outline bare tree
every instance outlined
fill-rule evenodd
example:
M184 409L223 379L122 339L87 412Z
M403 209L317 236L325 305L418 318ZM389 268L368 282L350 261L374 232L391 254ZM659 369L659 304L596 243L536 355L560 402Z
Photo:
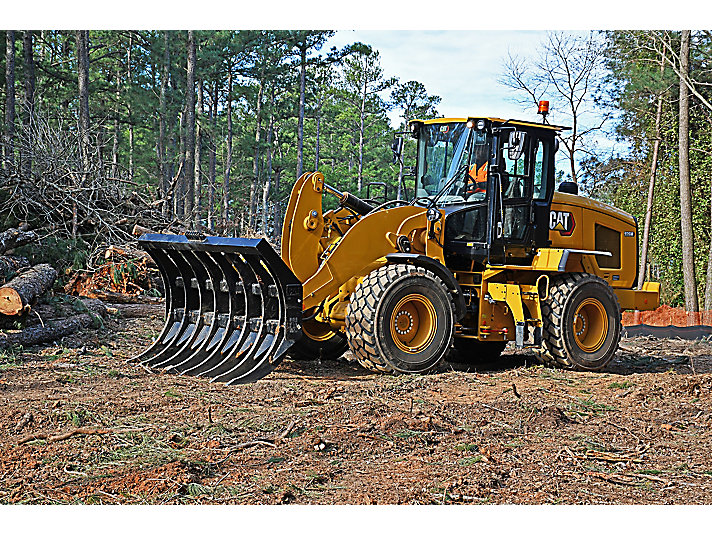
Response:
M593 114L586 108L592 103L598 82L603 74L604 48L592 32L587 36L580 36L562 32L549 32L545 42L540 45L539 58L532 62L526 58L509 54L505 61L504 72L500 79L500 83L512 89L518 96L514 99L528 109L532 109L532 103L535 107L540 100L552 100L552 116L560 115L567 118L572 126L570 132L561 135L562 142L567 152L570 165L571 180L577 181L576 158L579 153L591 154L586 145L592 133L601 130L609 115L597 116L589 120L587 116Z

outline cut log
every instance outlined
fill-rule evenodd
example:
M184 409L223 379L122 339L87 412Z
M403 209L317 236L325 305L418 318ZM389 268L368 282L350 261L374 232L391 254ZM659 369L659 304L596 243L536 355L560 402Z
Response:
M51 342L85 329L92 327L96 327L100 325L100 321L97 321L97 315L93 313L85 313L64 319L55 321L50 324L41 325L30 327L17 331L0 332L0 350L15 345L20 345L24 347Z
M30 306L38 296L43 294L53 286L57 276L57 272L48 264L39 264L23 272L1 287L0 288L0 314L9 315L18 315L28 310Z
M9 255L0 256L0 279L5 280L11 277L15 273L21 270L30 267L30 263L28 259L24 257Z
M133 227L132 234L135 236L140 236L144 234L155 233L159 233L149 228L137 224Z
M0 233L0 254L4 254L6 251L14 248L37 240L38 238L37 234L32 231L27 231L23 225L19 228L6 230Z

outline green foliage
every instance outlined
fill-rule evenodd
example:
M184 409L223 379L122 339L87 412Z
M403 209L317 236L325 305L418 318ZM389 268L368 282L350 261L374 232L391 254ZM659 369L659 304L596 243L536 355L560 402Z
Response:
M66 239L55 236L47 236L41 240L41 243L31 243L17 248L16 255L27 257L33 265L40 263L48 263L56 269L61 280L66 271L70 269L79 269L85 266L89 255L89 246L87 242L81 239Z
M681 240L678 153L678 119L679 81L670 63L679 47L679 32L641 31L606 32L607 47L606 54L609 71L606 98L608 104L619 116L615 132L619 140L630 147L628 152L604 158L590 158L584 165L588 179L587 188L592 196L621 208L637 217L642 240L654 141L656 137L655 124L658 96L662 95L662 113L660 125L660 148L653 203L649 250L650 279L662 282L661 301L671 305L684 305ZM705 290L711 237L710 194L712 183L712 156L708 148L712 139L712 111L704 106L698 98L690 99L690 159L695 272L700 298ZM711 91L707 85L712 79L705 65L710 60L712 39L705 32L694 33L690 75L698 84L696 89L709 100ZM661 53L664 41L668 44L664 59Z

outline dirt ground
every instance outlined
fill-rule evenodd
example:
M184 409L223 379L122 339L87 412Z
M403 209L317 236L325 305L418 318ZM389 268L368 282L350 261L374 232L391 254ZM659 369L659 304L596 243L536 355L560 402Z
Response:
M147 346L163 324L160 305L146 317L109 319L103 329L64 339L60 345L0 355L0 503L255 504L387 504L391 503L456 504L530 503L712 504L712 343L642 338L624 339L613 363L603 372L589 373L554 370L537 365L530 354L509 349L498 364L470 368L448 364L435 374L424 376L387 376L371 374L344 358L334 362L284 362L278 370L257 383L240 386L215 385L203 379L151 373L125 360Z

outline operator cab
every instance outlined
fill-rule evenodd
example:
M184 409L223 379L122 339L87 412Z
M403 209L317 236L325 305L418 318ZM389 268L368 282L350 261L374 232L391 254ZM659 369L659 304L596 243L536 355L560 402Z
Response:
M437 119L426 121L410 121L411 132L418 142L415 175L415 204L437 209L444 217L444 247L447 266L454 270L482 271L486 265L521 264L530 263L536 249L548 245L548 228L549 210L554 190L554 168L555 134L564 128L549 125L489 118Z

